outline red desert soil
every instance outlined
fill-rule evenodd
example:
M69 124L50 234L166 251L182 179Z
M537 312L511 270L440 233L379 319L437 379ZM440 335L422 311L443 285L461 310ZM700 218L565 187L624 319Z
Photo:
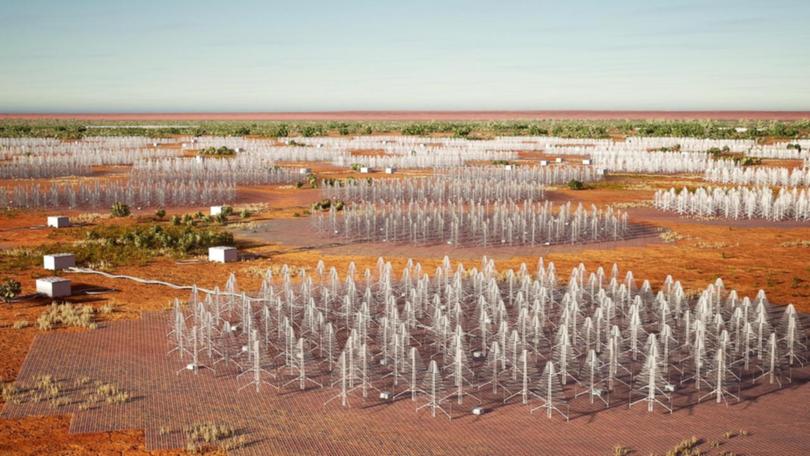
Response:
M414 121L437 120L443 121L462 120L556 119L589 119L598 120L621 119L657 119L676 120L699 119L734 120L744 119L753 120L797 120L810 118L810 112L802 111L609 111L540 110L536 111L342 111L320 112L271 112L239 113L67 113L16 113L0 114L0 118L41 119L116 120L146 121L159 120L285 120L289 121L328 120L336 121L347 120L369 121L378 120L410 120Z

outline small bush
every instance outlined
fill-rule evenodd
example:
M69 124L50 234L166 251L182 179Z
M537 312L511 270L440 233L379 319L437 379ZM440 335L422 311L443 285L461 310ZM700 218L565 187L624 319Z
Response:
M613 448L613 455L616 456L627 456L630 454L630 450L627 448L623 446L618 445Z
M0 283L0 298L3 302L7 303L17 297L21 291L21 285L18 281L10 279L6 279Z
M669 450L666 454L668 456L687 456L691 455L696 448L701 442L697 437L693 436L691 438L685 439L678 443L673 449Z
M252 214L248 209L244 209L239 213L240 218L245 219L249 218Z
M758 157L745 157L738 161L740 165L744 166L744 167L760 165L762 163L762 159Z
M231 157L236 155L236 150L223 146L218 148L213 146L200 150L197 155L218 158L227 157Z
M163 219L165 217L166 213L167 212L163 209L158 209L155 213L155 217L159 220Z
M125 217L129 216L131 212L129 206L121 202L117 202L112 205L111 210L111 215L114 217Z
M569 181L567 185L569 189L574 190L581 190L585 189L585 185L581 181L574 179L573 179Z
M2 386L2 397L4 402L9 403L19 404L21 402L19 396L20 390L13 381L9 383L4 383Z

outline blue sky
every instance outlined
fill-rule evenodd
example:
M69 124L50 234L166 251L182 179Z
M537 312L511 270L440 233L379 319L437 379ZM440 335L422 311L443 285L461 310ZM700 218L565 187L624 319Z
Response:
M452 110L489 109L749 109L810 110L810 0L620 1L475 1L235 1L2 0L0 15L0 112L286 111L408 109Z

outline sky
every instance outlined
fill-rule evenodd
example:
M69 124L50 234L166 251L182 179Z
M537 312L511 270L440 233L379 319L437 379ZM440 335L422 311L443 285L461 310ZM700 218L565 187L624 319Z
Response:
M72 0L1 0L0 15L0 112L261 112L288 111L403 110L810 110L810 0L743 0L669 1L647 0L488 1L397 0L344 1Z

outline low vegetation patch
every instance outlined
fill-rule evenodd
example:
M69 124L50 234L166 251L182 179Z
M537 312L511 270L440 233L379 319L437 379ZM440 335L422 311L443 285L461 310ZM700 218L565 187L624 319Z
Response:
M312 205L312 211L328 211L333 205L337 211L341 211L345 208L345 203L341 200L322 199L322 200L317 202Z
M578 180L574 179L571 179L567 184L568 188L572 190L584 190L586 187L584 183Z
M236 150L232 149L225 146L217 147L212 146L198 151L199 156L219 158L232 157L236 155Z
M613 449L613 456L628 456L630 453L630 449L626 447L620 445L616 445Z
M18 296L21 291L21 285L18 281L10 279L4 279L0 284L0 298L3 302L8 303Z
M92 329L96 329L96 324L94 320L95 311L93 307L86 305L75 305L68 303L57 304L54 301L48 309L41 314L37 320L37 327L41 330L49 330L61 327L80 327Z
M108 404L119 404L127 402L130 400L130 394L127 392L122 390L116 385L112 383L102 383L96 387L96 397L99 402L102 401Z
M233 427L227 424L221 423L199 423L183 428L186 439L186 450L193 454L200 452L216 451L217 449L227 451L234 450L240 448L246 444L246 436L237 436Z
M111 210L111 215L114 217L125 217L129 216L131 212L129 206L121 202L117 202L112 205Z
M87 232L84 240L75 243L69 248L60 247L61 249L75 253L77 261L86 264L105 264L109 266L139 262L144 262L157 255L167 255L178 257L204 253L208 247L218 245L233 245L234 239L231 233L210 227L200 227L190 223L168 226L156 224L125 227L121 226L101 226Z
M810 240L794 240L792 241L787 241L780 244L781 247L795 247L810 248Z
M698 447L702 441L693 435L691 438L685 439L680 442L673 448L666 453L666 456L696 456L701 453Z

